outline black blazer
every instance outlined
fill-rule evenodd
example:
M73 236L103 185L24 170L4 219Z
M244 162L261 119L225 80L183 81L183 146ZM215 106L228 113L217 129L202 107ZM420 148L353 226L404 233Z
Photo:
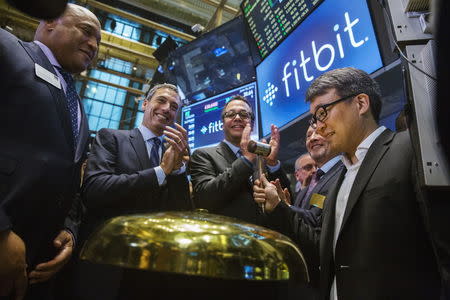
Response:
M2 93L0 106L0 230L12 229L25 241L29 269L36 264L54 258L55 252L53 241L59 231L64 228L64 223L80 185L80 168L86 154L88 134L88 124L81 104L81 119L80 138L75 152L68 110L64 92L38 77L35 71L35 63L57 76L53 67L37 44L23 42L0 28L0 89ZM66 224L76 234L77 220L67 219ZM79 208L76 202L74 207ZM73 212L72 216L79 215Z
M424 203L421 203L415 192L416 167L413 161L413 153L408 132L394 133L386 129L373 143L362 163L350 192L335 250L333 257L333 240L335 217L336 197L346 172L342 171L336 187L330 191L324 215L320 245L321 289L323 299L328 299L334 275L336 274L338 298L347 300L358 299L438 299L440 285L438 271L429 236L426 231L422 215Z
M136 213L145 213L170 210L184 210L191 209L188 184L186 173L178 175L167 175L165 185L159 186L154 168L150 165L150 161L144 140L139 130L136 128L132 130L123 130L101 129L97 134L89 155L84 180L82 194L86 209L86 213L81 226L81 234L83 241L100 224L110 218L117 216Z
M253 174L253 169L244 162L243 159L238 159L228 145L222 141L216 146L197 149L192 155L190 162L190 171L194 192L194 201L197 208L206 208L209 212L237 218L255 224L260 224L262 220L261 210L253 199L253 187L250 178ZM289 187L289 182L284 172L281 168L276 172L269 175L269 180L273 180L279 178L283 187Z

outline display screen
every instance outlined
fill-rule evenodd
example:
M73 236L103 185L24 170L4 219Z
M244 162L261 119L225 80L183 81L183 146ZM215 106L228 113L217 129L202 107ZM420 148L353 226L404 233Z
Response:
M216 144L224 139L223 128L223 123L221 119L221 113L222 109L225 105L233 96L238 94L246 97L250 103L255 114L255 121L253 125L253 130L251 134L252 139L258 140L259 136L258 134L257 105L257 96L256 83L254 82L226 92L182 108L182 114L181 119L182 125L188 132L188 141L191 151L200 147L210 146Z
M274 124L280 127L309 111L309 104L305 102L305 93L312 81L326 71L333 69L352 66L371 73L383 66L368 7L365 0L352 1L332 0L325 0L256 68L261 118L262 136L267 136L270 132L270 125Z
M322 0L244 0L241 5L241 9L256 43L260 54L262 58L266 57L282 40L292 32L295 28Z
M188 44L181 47L171 52L167 58L163 63L163 70L165 78L170 82L176 84L180 89L182 100L187 100L191 103L213 96L238 86L255 81L255 70L252 57L250 51L245 25L242 17L238 17L199 37Z

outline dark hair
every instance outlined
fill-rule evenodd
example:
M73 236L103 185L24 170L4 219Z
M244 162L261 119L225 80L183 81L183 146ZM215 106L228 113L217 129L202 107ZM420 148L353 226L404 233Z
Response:
M252 107L249 101L244 96L237 94L238 95L233 95L231 99L226 103L222 110L221 115L221 119L224 120L224 115L226 111L227 106L233 101L240 101L244 102L248 105L251 110L250 112L251 118L252 123L255 119Z
M145 99L149 101L153 96L156 92L156 91L160 89L165 88L169 89L177 93L179 96L177 87L175 85L167 83L162 83L164 84L158 84L153 87L148 91L146 96Z
M381 100L381 92L378 83L365 72L356 68L346 67L347 68L334 69L323 74L313 81L306 93L306 101L309 102L314 98L326 94L329 90L336 89L338 96L343 97L354 94L360 93L364 93L369 96L371 113L375 121L378 123L382 105Z

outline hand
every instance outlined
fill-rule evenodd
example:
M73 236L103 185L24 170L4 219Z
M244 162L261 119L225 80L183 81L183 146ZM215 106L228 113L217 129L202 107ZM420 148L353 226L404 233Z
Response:
M292 204L290 194L287 188L285 188L283 189L281 185L280 181L278 178L276 179L277 180L270 182L276 186L278 195L283 202L288 206Z
M247 123L243 131L240 144L240 148L242 155L250 161L253 162L256 158L256 154L250 153L247 148L248 146L249 140L250 142L251 127L249 123Z
M184 152L188 146L188 139L187 132L182 126L177 123L174 123L177 128L177 129L167 126L165 130L163 132L165 135L165 140L170 143L169 144L173 146L176 151L180 153Z
M262 174L260 179L255 180L253 188L254 194L253 192L254 199L259 205L264 204L266 212L270 212L274 210L281 200L278 194L276 186L267 180L264 174Z
M51 260L37 265L35 269L29 273L30 284L38 283L47 281L59 271L69 260L72 254L74 245L74 241L71 233L66 230L62 230L54 240L53 243L55 247L58 251L57 255Z
M265 158L266 160L266 164L270 166L274 166L277 165L278 161L277 156L279 151L280 143L280 135L278 127L272 124L271 127L271 137L269 145L271 146L271 150L270 155ZM262 142L266 143L268 142L264 139L263 138Z
M10 299L19 300L24 298L27 287L26 261L25 256L25 245L22 239L11 230L0 232L0 296L14 296Z

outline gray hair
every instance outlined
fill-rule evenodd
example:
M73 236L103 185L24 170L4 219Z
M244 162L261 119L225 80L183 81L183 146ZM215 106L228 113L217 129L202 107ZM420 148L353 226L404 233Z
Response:
M151 88L148 92L145 98L145 99L149 101L153 96L156 92L158 90L164 88L166 88L175 92L179 95L178 93L178 89L175 85L167 83L162 83L164 84L158 84Z
M345 67L347 68L334 69L323 74L313 81L313 82L309 87L306 93L306 101L309 102L314 98L326 94L329 90L336 89L337 94L341 97L359 93L364 93L369 96L371 113L375 121L378 123L382 105L381 100L381 92L378 83L362 70L350 67Z

